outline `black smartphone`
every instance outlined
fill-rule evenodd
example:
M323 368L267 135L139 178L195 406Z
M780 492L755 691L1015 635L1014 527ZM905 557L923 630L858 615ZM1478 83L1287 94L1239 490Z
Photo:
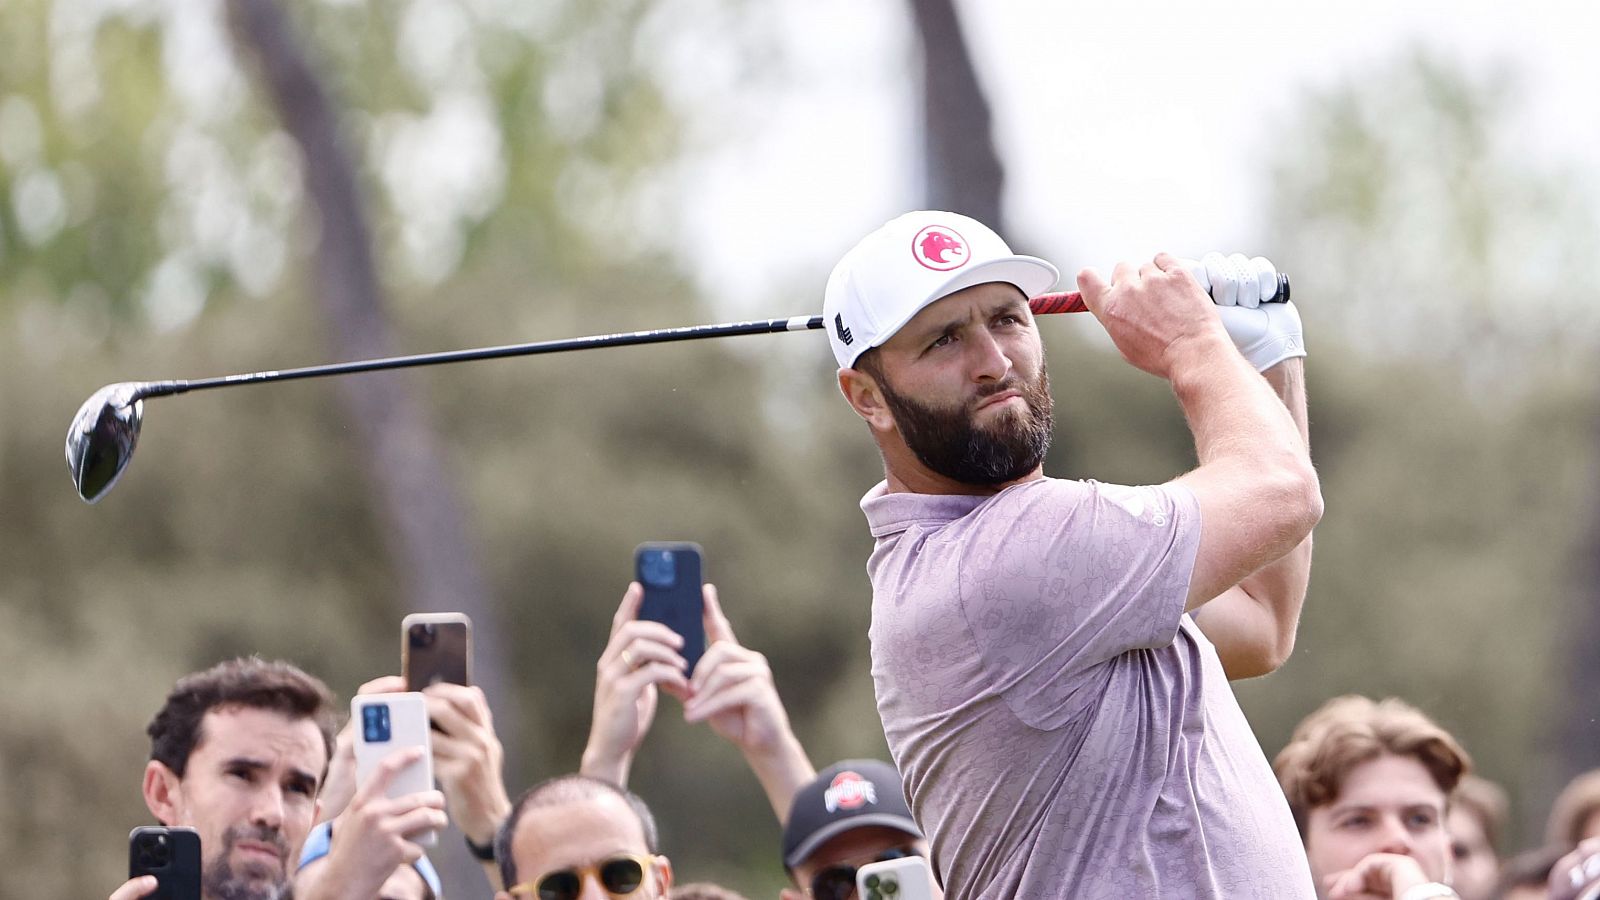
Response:
M687 671L691 675L705 648L702 589L703 583L702 550L697 544L685 542L652 542L639 545L635 553L636 580L643 586L644 594L638 619L661 622L681 636L685 642L679 652L687 661Z
M146 896L158 900L202 900L200 835L193 829L184 827L142 826L131 830L129 837L130 854L129 878L153 874L159 881L155 892Z
M402 671L409 691L419 691L431 684L445 682L463 685L471 685L471 621L464 613L416 613L404 617L402 624Z

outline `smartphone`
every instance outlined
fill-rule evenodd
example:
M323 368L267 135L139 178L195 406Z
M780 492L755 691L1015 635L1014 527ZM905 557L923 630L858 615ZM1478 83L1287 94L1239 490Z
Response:
M471 623L467 614L457 613L416 613L408 615L402 620L402 670L408 691L419 691L432 684L446 682L465 686L471 684L472 659L471 648Z
M931 900L934 896L934 879L927 860L919 855L866 864L857 870L857 895L860 900Z
M661 622L681 636L685 642L679 652L687 661L687 673L692 673L705 649L704 619L702 551L697 544L685 542L652 542L639 545L635 552L636 580L643 586L644 594L638 619Z
M194 829L185 827L143 826L132 829L129 836L130 859L129 864L129 878L153 874L159 881L155 892L146 896L160 900L201 900L201 848L199 835Z
M354 697L350 703L354 723L358 787L367 783L380 762L394 752L409 747L421 747L424 751L422 757L396 774L386 793L391 798L434 789L431 753L430 723L424 695L416 692L361 695ZM408 839L425 846L435 846L438 833L430 830L419 835L407 835Z

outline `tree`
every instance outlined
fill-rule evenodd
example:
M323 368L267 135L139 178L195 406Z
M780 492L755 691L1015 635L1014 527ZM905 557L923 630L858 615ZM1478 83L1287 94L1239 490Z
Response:
M952 0L912 0L911 6L922 46L922 93L927 201L932 208L963 213L997 228L1002 226L1003 166L993 146L991 108L983 91Z
M1531 158L1516 116L1519 96L1514 72L1472 73L1436 54L1417 49L1363 77L1307 93L1296 116L1278 132L1298 136L1272 157L1275 190L1268 216L1275 246L1283 246L1284 266L1311 285L1341 285L1339 302L1308 306L1314 324L1380 356L1400 354L1448 363L1481 388L1526 385L1555 371L1570 374L1600 333L1600 306L1593 302L1600 268L1589 249L1600 235L1590 183Z

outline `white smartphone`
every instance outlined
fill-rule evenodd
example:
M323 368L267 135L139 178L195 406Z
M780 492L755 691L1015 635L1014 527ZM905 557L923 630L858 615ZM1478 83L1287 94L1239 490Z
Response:
M351 706L354 728L358 786L366 784L381 761L396 751L410 747L422 747L423 756L396 774L386 793L391 798L434 789L431 753L430 723L425 698L420 692L359 695L352 699ZM432 847L437 843L437 833L431 830L408 838L419 844Z
M933 875L927 860L919 855L871 863L860 867L857 872L857 895L860 900L931 900L935 896Z

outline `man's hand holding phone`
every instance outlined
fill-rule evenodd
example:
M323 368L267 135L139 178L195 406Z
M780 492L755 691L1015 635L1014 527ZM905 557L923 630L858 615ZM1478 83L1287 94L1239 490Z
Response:
M688 695L687 661L679 654L684 639L660 622L638 620L638 614L645 594L642 584L630 583L613 618L609 640L596 665L596 684L591 732L583 757L581 773L625 785L633 757L652 725L658 705L658 690L683 699Z
M691 722L707 722L715 733L749 753L769 750L792 734L786 712L778 696L769 665L764 655L740 645L720 606L715 585L706 584L704 588L704 627L710 646L690 680L690 696L685 705L685 720Z
M423 689L430 721L437 727L431 737L434 774L446 799L448 813L464 834L479 846L488 846L512 806L503 782L503 748L494 729L492 715L481 688L440 682ZM355 720L353 716L338 736L329 772L319 797L322 803L321 822L334 818L344 810L356 791ZM358 688L357 696L402 693L408 688L403 676L387 675L370 680Z
M759 779L779 821L785 821L794 793L816 774L791 728L764 655L741 646L721 608L715 585L702 583L702 554L698 545L652 543L639 546L635 556L637 581L629 585L614 616L608 643L598 662L593 722L581 772L624 785L634 756L653 723L662 691L683 701L686 722L708 722L714 732L738 747Z
M690 695L684 708L686 722L707 722L715 733L739 748L762 784L779 822L786 821L793 795L815 776L815 771L794 733L765 656L740 644L722 610L715 585L706 584L703 592L704 626L708 647L690 681Z
M402 865L412 864L425 853L416 836L441 831L447 824L444 795L438 790L426 790L390 798L387 793L399 774L422 759L425 749L410 745L394 751L377 763L370 778L358 787L348 805L335 821L330 852L321 874L304 894L304 900L376 896L387 879Z
M465 836L479 847L491 847L496 832L510 811L511 805L503 780L503 748L494 729L490 709L481 688L439 681L423 689L430 719L436 730L432 736L434 773L447 800L451 817Z

